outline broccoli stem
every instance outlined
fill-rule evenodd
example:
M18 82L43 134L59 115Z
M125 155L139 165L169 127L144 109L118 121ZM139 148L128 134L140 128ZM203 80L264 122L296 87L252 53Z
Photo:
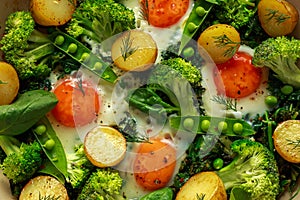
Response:
M19 148L21 144L17 139L11 136L6 136L0 135L0 145L3 150L7 156L13 153L21 151L20 150L20 148Z

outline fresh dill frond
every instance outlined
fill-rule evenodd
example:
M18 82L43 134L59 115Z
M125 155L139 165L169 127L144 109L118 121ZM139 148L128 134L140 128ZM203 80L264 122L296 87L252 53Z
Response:
M285 139L288 141L288 145L294 145L293 149L300 148L300 139L295 140L295 141L289 139Z
M215 95L211 100L225 106L226 111L227 110L230 110L237 111L237 100L235 99L226 97L222 95Z
M205 196L206 195L202 193L200 194L197 193L197 197L196 195L197 200L204 200Z
M217 47L221 48L228 47L224 52L224 56L227 57L232 57L235 53L239 47L240 42L235 42L230 39L226 34L222 34L224 35L216 36L212 37L216 40L213 42L217 44Z
M122 56L125 62L126 60L126 59L134 53L138 48L139 47L133 47L133 39L131 39L131 31L128 31L128 33L122 41L121 52Z
M140 12L140 18L149 22L148 20L149 18L149 14L148 16L149 11L149 7L148 0L144 0L146 1L139 3L141 4L139 14Z
M278 24L285 22L286 20L290 18L291 17L283 13L279 12L279 10L268 9L268 15L267 13L268 19L268 20L275 19L275 20L277 23Z
M62 197L60 195L56 197L54 196L56 195L48 195L42 196L40 192L39 193L39 200L58 200Z

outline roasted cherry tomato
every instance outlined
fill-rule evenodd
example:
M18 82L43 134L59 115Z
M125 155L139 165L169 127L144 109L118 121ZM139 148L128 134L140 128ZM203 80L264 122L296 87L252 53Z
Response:
M134 164L134 174L136 182L142 187L147 190L155 190L160 188L165 187L172 177L175 168L176 162L176 150L170 145L166 143L159 140L151 140L150 143L142 143L139 148L137 154Z
M189 0L140 0L141 5L143 12L143 14L150 24L156 27L168 27L175 24L176 23L182 18L187 11L189 7Z
M252 58L248 53L238 52L227 62L221 64L217 64L217 66L214 70L214 80L217 87L219 93L231 98L241 98L249 95L255 92L259 86L261 82L262 76L262 72L260 68L253 66L251 62Z
M54 92L59 101L55 108L52 111L53 116L55 117L57 121L64 125L69 127L82 126L92 122L92 121L96 119L98 113L100 108L100 99L96 87L88 81L83 81L77 78L68 78L64 80L59 84L55 87Z

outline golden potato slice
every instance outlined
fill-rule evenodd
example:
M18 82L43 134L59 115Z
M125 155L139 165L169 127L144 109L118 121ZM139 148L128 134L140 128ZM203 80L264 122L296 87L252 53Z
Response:
M222 181L219 177L215 172L201 172L191 177L183 186L177 194L176 199L177 200L198 200L199 198L204 196L204 200L227 200L227 196L225 188Z
M126 141L123 135L117 130L111 127L105 126L97 126L87 133L84 139L84 149L88 159L90 160L92 164L98 167L105 167L114 166L121 162L125 156L126 150Z
M258 5L258 12L259 20L263 29L264 29L266 33L272 37L281 36L289 34L294 30L297 23L299 19L299 14L297 10L292 4L287 1L283 0L261 0Z
M30 10L35 21L39 24L45 26L57 26L62 25L69 21L71 19L72 15L75 10L76 0L72 1L75 3L70 2L70 0L61 0L57 1L51 0L31 0L30 3Z
M14 67L7 63L2 61L0 61L0 105L5 105L9 104L14 100L18 93L19 87L19 79L16 71L14 68Z
M157 57L158 51L156 43L150 34L147 33L140 30L130 30L125 32L118 37L114 42L112 46L111 53L112 59L115 65L122 70L127 71L142 71L147 69L152 66L155 61Z
M56 179L50 176L37 176L29 181L23 188L19 197L19 200L37 200L41 199L40 196L43 199L56 199L59 197L60 200L69 200L68 194L66 189L63 184Z
M240 36L237 30L233 27L229 25L225 24L216 24L209 27L202 32L199 37L197 41L199 45L203 47L208 53L216 64L224 63L225 62L229 60L235 53L238 49L241 41Z
M289 162L296 163L300 163L300 120L288 120L279 124L276 128L273 134L274 145L276 150L283 158Z

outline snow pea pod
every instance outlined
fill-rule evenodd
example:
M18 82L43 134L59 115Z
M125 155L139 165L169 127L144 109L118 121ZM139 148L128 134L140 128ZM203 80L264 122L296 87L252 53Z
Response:
M206 1L207 0L198 0L194 2L194 5L192 10L188 18L184 27L183 34L182 39L181 37L181 42L179 50L179 55L183 49L188 43L195 35L198 31L201 25L205 20L212 8L214 4Z
M117 76L112 69L108 63L102 60L99 56L95 55L92 51L80 42L74 38L67 34L61 31L57 30L50 35L50 38L54 46L71 57L73 59L77 61L92 72L96 74L96 75L109 82L113 83L117 80Z
M205 133L214 134L220 134L228 136L241 136L243 137L253 135L255 134L255 132L250 124L244 120L240 119L230 118L215 117L205 116L175 116L169 118L169 122L171 127L179 130L188 131L192 131L199 134L207 134ZM235 130L235 125L238 125L236 124L242 125L242 128L239 128L239 132ZM220 129L220 125L222 125L223 129L221 131ZM205 122L206 126L202 126ZM226 128L224 128L224 125L226 125ZM193 123L193 122L197 122L198 123Z
M41 126L41 125L46 127L46 129L44 133L36 133L34 129L33 131L35 136L42 147L44 151L48 158L55 167L66 177L68 176L67 169L67 161L65 152L62 144L56 133L52 127L52 126L47 117L43 117L36 125L36 127ZM44 144L49 140L54 140L55 144L52 148L46 148Z

